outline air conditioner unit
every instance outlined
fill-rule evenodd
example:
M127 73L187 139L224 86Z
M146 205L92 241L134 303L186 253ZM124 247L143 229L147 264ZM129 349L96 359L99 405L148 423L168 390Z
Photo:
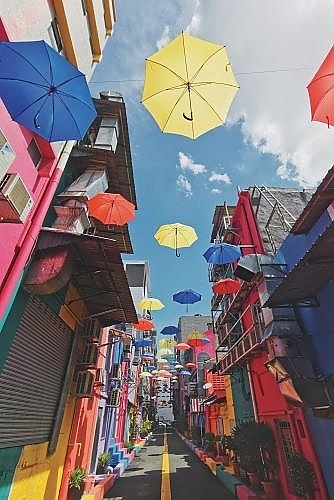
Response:
M33 201L19 174L15 173L16 174L6 174L0 184L0 222L24 222L33 204Z
M99 352L99 347L97 343L87 343L81 359L79 364L83 365L96 366L97 361Z
M91 397L93 394L94 375L88 371L79 371L77 377L76 385L75 390L75 396L80 397Z
M15 154L13 150L1 130L0 131L0 181L2 180L15 158Z
M109 397L107 406L112 407L119 407L120 403L121 389L112 389Z

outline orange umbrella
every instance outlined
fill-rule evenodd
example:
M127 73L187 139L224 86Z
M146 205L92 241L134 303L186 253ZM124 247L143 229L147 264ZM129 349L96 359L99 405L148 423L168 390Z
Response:
M106 193L98 193L86 202L88 207L89 215L97 219L105 225L117 225L122 226L134 218L135 214L135 206L121 195L120 194Z
M137 323L133 323L132 325L136 330L143 331L148 331L154 329L154 326L153 322L144 318L140 318Z

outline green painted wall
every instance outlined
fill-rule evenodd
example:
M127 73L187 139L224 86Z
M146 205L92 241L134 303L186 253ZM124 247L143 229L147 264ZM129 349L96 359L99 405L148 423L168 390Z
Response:
M21 455L22 447L16 447L14 448L10 448L0 449L0 500L7 500L8 498L12 482L16 467Z
M231 383L235 415L235 420L236 424L238 424L254 420L254 413L252 400L251 393L248 376L247 372L245 368L234 369L230 378Z

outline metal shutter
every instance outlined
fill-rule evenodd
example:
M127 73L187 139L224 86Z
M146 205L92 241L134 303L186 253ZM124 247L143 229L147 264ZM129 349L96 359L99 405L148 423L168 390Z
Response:
M17 446L48 441L50 436L59 399L73 339L73 333L55 312L50 309L40 298L34 296L29 299L20 322L12 345L0 376L0 448Z

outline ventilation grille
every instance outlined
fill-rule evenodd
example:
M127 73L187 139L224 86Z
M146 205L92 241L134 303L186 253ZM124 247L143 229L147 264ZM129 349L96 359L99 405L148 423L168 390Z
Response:
M94 375L91 373L87 371L79 371L77 376L77 380L75 390L75 396L80 397L91 397L93 394Z
M117 407L120 405L120 401L121 391L120 389L112 389L109 396L107 406L112 407Z

